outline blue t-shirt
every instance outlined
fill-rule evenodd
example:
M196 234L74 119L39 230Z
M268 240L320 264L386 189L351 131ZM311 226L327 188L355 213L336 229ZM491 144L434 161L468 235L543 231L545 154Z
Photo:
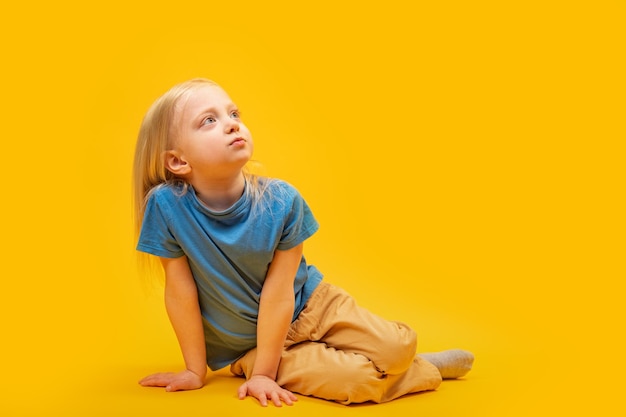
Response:
M199 201L192 187L184 193L180 186L164 185L154 191L147 203L137 249L160 257L175 258L186 255L197 286L206 342L208 366L214 371L231 363L256 345L256 329L261 290L270 264L276 250L285 250L295 247L316 232L319 226L305 201L294 187L281 180L271 180L260 201L255 206L246 192L231 208L220 212L212 211ZM295 297L294 320L302 310L309 297L322 279L322 274L313 266L307 264L303 255L294 283Z

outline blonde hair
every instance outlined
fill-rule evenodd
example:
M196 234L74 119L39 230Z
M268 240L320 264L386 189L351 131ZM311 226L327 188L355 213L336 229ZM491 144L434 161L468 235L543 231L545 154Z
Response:
M137 238L141 229L146 204L151 194L156 188L165 184L181 184L186 192L188 186L183 179L177 177L166 168L164 156L166 151L171 149L173 145L173 137L177 127L174 120L176 107L180 100L190 93L204 86L212 86L221 87L213 81L202 78L196 78L181 83L174 86L155 101L146 113L141 124L136 145L133 170L133 190L135 234ZM254 203L260 201L260 197L267 189L270 179L266 178L262 181L258 175L252 173L249 164L244 169L244 174L247 183L246 192Z

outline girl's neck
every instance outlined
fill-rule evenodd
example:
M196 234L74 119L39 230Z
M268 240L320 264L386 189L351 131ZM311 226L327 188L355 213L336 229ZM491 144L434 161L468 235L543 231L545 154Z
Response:
M244 192L245 184L245 179L243 173L239 172L235 177L206 180L196 180L191 182L196 194L200 201L210 209L214 211L223 211L229 208L239 200Z

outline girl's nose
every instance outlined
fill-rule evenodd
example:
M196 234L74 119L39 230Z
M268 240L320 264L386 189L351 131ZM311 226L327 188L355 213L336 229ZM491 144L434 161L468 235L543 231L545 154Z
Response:
M229 118L227 123L226 124L226 131L227 133L238 132L240 128L239 123L238 121L231 118Z

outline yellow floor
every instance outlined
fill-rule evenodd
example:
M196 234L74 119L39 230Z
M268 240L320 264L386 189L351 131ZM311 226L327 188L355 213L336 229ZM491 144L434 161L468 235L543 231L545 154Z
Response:
M125 295L103 289L103 296L90 303L85 301L57 306L56 311L49 311L48 319L65 324L56 329L43 327L46 321L30 321L31 327L14 331L31 345L20 345L20 337L11 338L5 344L5 374L0 382L2 397L2 416L166 416L199 415L240 416L282 415L339 416L422 415L431 416L473 415L482 416L585 415L596 415L598 409L617 410L622 404L617 401L619 381L598 365L599 349L589 346L592 357L581 355L583 346L575 346L540 332L532 343L524 343L524 337L514 338L511 328L484 322L473 322L473 318L455 314L447 315L413 305L398 306L398 300L407 300L400 296L385 309L372 293L363 297L365 303L393 315L405 309L404 319L412 324L423 323L421 331L422 346L426 351L465 346L476 353L475 369L462 380L445 381L437 391L408 396L386 404L345 406L301 396L295 405L278 410L264 410L251 398L241 401L236 398L236 390L241 381L223 370L210 374L206 387L194 392L166 393L161 389L140 387L136 381L150 372L180 369L180 356L157 295L145 296L138 290ZM81 315L89 313L89 308L93 308L91 319L99 326L90 329ZM524 331L531 329L509 315L510 325ZM105 318L110 315L99 310L105 308L115 313L113 321ZM501 319L494 316L493 323L502 323ZM41 345L31 344L40 338ZM142 308L130 304L137 301Z

